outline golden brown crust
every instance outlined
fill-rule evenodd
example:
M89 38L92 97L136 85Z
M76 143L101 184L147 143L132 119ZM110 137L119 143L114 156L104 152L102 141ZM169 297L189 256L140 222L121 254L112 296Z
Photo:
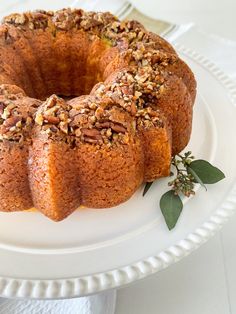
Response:
M41 134L40 130L35 130L35 138L29 152L29 175L30 187L34 206L52 220L59 221L65 218L81 205L80 188L78 178L75 174L78 172L75 158L73 158L74 152L64 141L56 142L49 140L46 134Z
M71 85L71 95L82 95L85 88L86 79L85 81L86 73L86 69L85 65L88 57L87 50L90 45L90 42L88 37L86 33L82 30L77 30L79 31L72 31L72 42L70 46L71 56L71 63L73 67L71 74L72 78L70 81Z
M171 44L168 42L163 38L156 34L152 32L149 32L148 34L149 38L151 38L154 43L154 45L155 49L160 50L162 50L169 53L176 54L176 52Z
M145 164L144 167L144 182L152 182L158 178L168 176L170 173L170 166L172 155L172 140L171 127L163 115L162 120L163 124L158 127L154 126L145 129L141 128L139 130L140 137L143 147Z
M143 181L143 152L139 141L130 141L128 145L121 145L101 150L97 150L96 146L92 146L88 144L79 146L77 150L77 162L79 166L79 170L78 174L81 190L82 204L89 207L99 208L110 207L117 205L130 198Z
M169 121L171 125L172 133L172 156L182 151L187 144L189 140L191 132L192 123L192 100L189 92L186 86L181 79L172 74L166 74L165 87L162 94L157 103L157 107L162 111L165 116Z
M22 88L30 97L34 97L33 84L32 85L31 73L28 64L24 57L32 55L32 53L27 52L28 48L28 41L24 38L24 34L21 30L17 29L12 25L6 25L0 26L5 29L5 35L2 34L1 39L0 53L3 57L2 59L1 66L7 66L12 68L11 76L13 79L14 84ZM33 67L37 65L32 64ZM8 83L6 82L0 82L3 83ZM24 73L24 75L21 74Z
M23 96L27 96L26 95L23 89L22 89L18 86L10 84L1 84L0 87L0 95L5 96L10 95L14 94L12 95L17 95L19 94Z
M165 70L169 72L169 74L173 74L183 81L183 82L186 86L189 93L192 99L192 104L194 103L196 95L196 83L193 72L191 70L184 61L178 58L173 64L169 64L166 68Z
M28 209L33 206L28 180L27 162L28 158L28 147L25 145L23 148L20 144L7 141L2 141L4 142L0 142L0 193L1 197L0 206L0 210L8 212L13 211L20 211Z
M2 62L0 62L0 84L14 84L21 87L24 85L25 79L26 78L22 78L22 73L18 72L23 69L22 62L19 56L14 49L13 44L16 37L16 31L12 31L12 27L5 25L0 25L0 55Z
M64 219L80 205L100 208L115 206L131 197L140 184L169 174L171 160L171 156L181 151L187 144L190 138L192 122L192 108L196 93L196 83L193 74L189 68L179 57L171 45L162 38L148 31L139 23L135 21L121 22L109 13L85 12L81 10L65 9L55 12L38 11L11 15L5 18L4 24L0 26L0 85L0 116L0 157L2 161L0 171L0 194L5 194L0 203L0 209L9 211L26 209L33 205L47 216L56 221ZM15 167L20 168L14 179ZM8 174L11 181L7 181Z

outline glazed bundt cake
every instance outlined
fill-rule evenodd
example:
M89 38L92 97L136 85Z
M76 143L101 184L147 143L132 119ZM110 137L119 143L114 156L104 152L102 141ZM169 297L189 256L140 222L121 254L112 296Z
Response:
M110 13L85 12L81 10L64 9L56 12L37 11L11 15L5 18L0 28L0 193L0 210L9 212L25 210L34 207L50 218L56 221L62 220L81 205L96 208L112 207L129 199L141 184L168 175L170 170L171 156L181 151L187 144L190 138L192 119L192 109L196 92L196 82L190 69L178 56L170 44L160 37L148 31L139 23L135 21L121 22Z

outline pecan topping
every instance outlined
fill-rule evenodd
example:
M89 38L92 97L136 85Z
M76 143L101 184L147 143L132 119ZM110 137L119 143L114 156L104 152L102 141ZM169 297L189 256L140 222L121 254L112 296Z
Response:
M82 134L89 137L96 138L98 136L100 136L100 132L96 129L81 129Z
M71 10L59 10L61 11L57 11L52 19L56 27L61 30L68 30L72 28L75 24L74 14L73 16Z
M39 125L43 125L44 118L42 114L41 113L37 113L35 118L35 122Z
M22 118L23 117L17 116L13 116L5 120L3 124L6 128L6 130L8 130L12 128L13 127L17 126L17 123L20 127L20 123L19 125L18 122L20 122Z
M35 121L38 125L42 126L42 130L46 132L47 134L52 135L55 133L59 133L62 132L62 134L68 134L68 130L69 124L71 120L69 116L69 111L71 108L64 100L60 98L55 95L53 95L45 101L41 106L36 113L35 117Z
M107 121L103 121L105 122L98 122L94 125L99 129L108 128L110 128L111 122Z
M116 132L119 133L125 133L126 131L126 129L122 126L121 125L112 123L111 125L111 129Z
M44 114L43 117L46 123L47 122L51 124L58 124L60 121L61 120L57 117L53 116L49 116L46 114Z
M18 131L34 123L38 124L43 132L51 136L63 135L66 141L83 141L88 143L112 145L117 142L129 143L130 130L136 131L136 127L164 126L156 105L158 99L165 90L165 79L163 75L163 69L177 60L176 55L157 49L159 45L150 33L146 31L142 25L135 21L119 21L109 13L84 12L83 10L71 9L63 9L55 12L38 11L21 14L13 14L5 18L5 23L14 25L18 28L47 29L56 36L58 32L78 29L86 31L89 35L90 41L94 37L102 39L107 45L116 47L120 59L125 60L121 70L114 73L114 79L105 83L99 83L88 98L84 97L77 104L68 102L53 95L42 104L34 115L33 120L28 121L17 112L12 105L20 93L24 95L23 90L15 93L0 90L0 96L7 94L7 103L0 101L0 132L2 137L2 132L20 135ZM12 40L8 31L9 26L5 24L6 30L5 37L8 42ZM112 111L113 106L120 109ZM126 118L128 114L130 121L129 123Z
M126 131L125 127L124 127L121 125L120 124L108 121L104 121L106 122L97 122L95 125L98 129L111 128L114 132L119 133L125 133Z
M27 19L25 14L21 14L15 13L16 14L12 14L4 18L4 22L9 24L20 25L24 25L26 23Z
M82 136L82 139L86 142L91 143L98 144L103 142L103 138L100 132L96 129L88 129L82 128L81 130L77 129L76 132L76 136Z
M100 139L97 139L88 137L84 137L84 141L88 143L97 144L100 142Z
M4 103L0 103L0 115L2 115L4 111Z
M31 116L34 112L33 103L36 105L37 101L33 102L29 104L29 108L26 112L23 105L22 107L18 101L24 98L22 94L18 94L13 100L11 95L0 96L2 100L0 103L0 140L7 139L5 140L10 140L22 143L26 140L26 141L30 140L30 133L33 125L33 121Z
M59 128L63 133L68 134L68 122L64 121L61 121L59 124Z
M31 15L29 23L29 27L32 29L45 29L48 25L48 18L47 14L46 14L42 11L35 11L37 12L33 12Z

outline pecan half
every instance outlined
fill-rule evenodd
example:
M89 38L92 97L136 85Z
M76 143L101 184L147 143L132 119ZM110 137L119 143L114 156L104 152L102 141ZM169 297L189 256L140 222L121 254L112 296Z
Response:
M98 122L94 125L99 129L108 128L110 128L111 122L107 121L103 122Z
M126 129L122 126L121 125L112 123L111 125L111 129L116 132L119 133L126 133Z
M96 129L88 129L82 128L84 129L81 129L82 134L89 137L97 139L99 136L99 138L101 137L100 132Z
M6 128L8 130L13 127L17 125L17 123L21 121L22 118L19 116L13 116L9 118L4 121L4 125Z
M98 122L96 123L96 127L99 129L106 129L111 128L114 132L119 133L125 133L126 131L125 127L122 126L122 125L109 121L105 121L103 122Z
M48 123L53 124L58 124L60 121L61 120L57 117L52 116L48 116L44 114L43 117L44 119L48 121Z
M95 143L97 144L102 142L103 140L102 136L98 130L96 129L87 129L83 128L82 130L81 128L81 133L83 137L83 140L86 142L91 143Z
M99 143L101 139L95 139L88 137L84 137L84 141L88 143L97 144Z

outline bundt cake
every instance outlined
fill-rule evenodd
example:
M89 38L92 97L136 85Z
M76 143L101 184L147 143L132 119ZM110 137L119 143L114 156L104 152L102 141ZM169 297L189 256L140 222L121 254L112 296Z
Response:
M79 9L65 9L54 12L38 11L12 15L5 17L0 28L0 210L8 212L25 210L34 207L50 218L56 221L62 220L81 205L96 208L103 208L115 206L129 199L141 184L168 175L170 170L171 156L181 151L187 144L190 138L192 119L192 109L196 92L196 84L193 74L189 68L178 56L172 46L159 36L148 31L139 23L135 21L121 22L110 13L85 12Z

